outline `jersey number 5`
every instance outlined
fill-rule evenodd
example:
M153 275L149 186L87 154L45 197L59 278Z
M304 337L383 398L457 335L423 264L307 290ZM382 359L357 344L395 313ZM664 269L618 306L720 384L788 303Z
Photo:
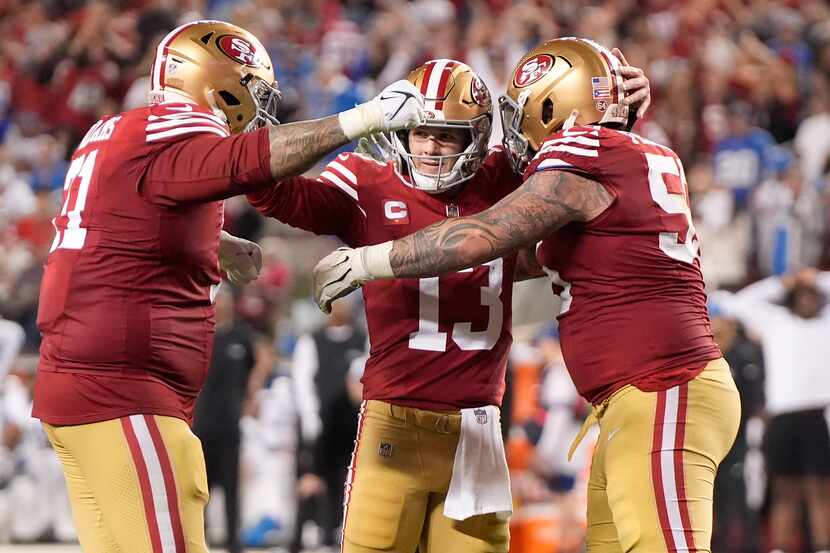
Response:
M503 306L500 297L502 289L503 267L503 258L498 258L483 265L488 268L488 286L481 287L481 305L488 307L488 319L486 328L481 331L473 331L471 322L456 322L452 330L452 339L461 350L490 350L495 346L501 334L503 323ZM419 279L419 326L417 331L410 334L409 345L411 349L444 352L447 347L447 332L439 331L439 277Z
M648 178L651 195L654 201L667 213L683 215L683 219L678 221L675 232L659 232L659 247L667 255L676 260L692 264L699 254L699 242L692 221L688 200L688 190L684 172L679 162L676 158L664 155L645 153L648 166ZM679 241L681 233L685 233L683 242Z
M78 250L82 248L85 241L87 229L81 226L81 214L85 207L97 155L97 149L74 159L68 169L64 185L65 197L60 214L53 219L52 223L56 231L56 235L50 248L50 253L60 248Z

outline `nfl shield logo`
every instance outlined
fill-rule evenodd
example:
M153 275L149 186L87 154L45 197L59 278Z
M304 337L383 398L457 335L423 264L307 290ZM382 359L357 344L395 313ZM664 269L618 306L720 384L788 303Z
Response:
M487 424L487 414L486 410L482 409L475 409L474 412L475 417L478 424L483 425Z
M387 442L380 442L379 446L378 451L379 456L387 458L392 456L392 444Z

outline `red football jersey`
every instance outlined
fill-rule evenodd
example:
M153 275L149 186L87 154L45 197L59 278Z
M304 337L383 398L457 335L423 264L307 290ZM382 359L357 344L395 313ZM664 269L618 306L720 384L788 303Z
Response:
M472 269L431 278L373 281L363 287L371 347L363 378L364 398L429 409L454 409L501 403L504 387L504 373L511 342L511 298L516 256L511 255ZM318 179L293 178L266 192L248 196L250 201L263 213L300 228L320 234L335 234L352 248L401 238L445 218L474 214L487 209L521 184L521 179L513 173L503 152L498 148L490 151L481 170L455 194L432 195L413 188L399 175L392 164L382 164L358 154L343 154L327 166Z
M699 258L699 246L689 211L688 193L682 165L674 151L630 133L589 125L555 133L543 145L525 173L525 178L540 170L569 170L600 182L614 197L613 203L603 214L587 224L570 223L540 243L536 253L562 300L559 322L564 360L581 395L593 403L599 403L625 384L633 384L646 391L662 390L696 377L708 361L722 356L711 335Z
M43 337L32 414L48 423L59 425L101 421L137 413L167 415L189 420L211 356L213 332L213 298L220 279L217 252L224 198L271 184L267 130L231 136L224 120L193 104L166 104L138 109L106 118L93 125L73 155L65 182L63 207L53 222L57 232L50 250L41 287L38 322Z

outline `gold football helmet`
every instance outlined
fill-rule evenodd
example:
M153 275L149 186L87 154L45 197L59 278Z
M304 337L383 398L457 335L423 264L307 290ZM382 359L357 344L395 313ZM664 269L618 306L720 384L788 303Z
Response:
M620 62L611 52L595 42L585 39L569 37L545 42L523 56L516 66L505 94L498 99L504 132L503 144L514 170L521 174L548 135L560 129L574 109L580 111L576 123L582 125L598 123L624 125L628 117L627 108L621 104L623 96L622 79L619 73Z
M276 111L280 95L271 60L261 43L254 35L239 27L222 21L202 20L182 25L170 32L158 45L151 74L150 102L191 101L220 113L226 118L232 133L252 130L268 124L277 124Z
M481 79L465 63L447 59L436 59L427 62L410 73L407 79L421 91L425 99L426 127L460 128L469 130L470 135L466 148L458 154L446 156L440 155L412 155L408 145L408 129L392 133L392 144L396 153L407 168L413 187L432 193L444 192L471 178L481 166L487 152L492 120L492 101L488 90ZM417 159L437 161L440 169L445 159L453 161L449 172L439 169L438 175L429 175L418 172L413 162Z

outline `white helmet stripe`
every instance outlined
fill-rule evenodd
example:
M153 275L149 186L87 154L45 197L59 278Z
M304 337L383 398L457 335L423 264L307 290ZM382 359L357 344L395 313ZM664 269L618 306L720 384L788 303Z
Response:
M437 98L441 92L440 86L444 72L449 64L455 64L454 60L446 59L438 59L434 61L434 65L432 69L424 96L426 100L425 105L426 109L436 110Z

